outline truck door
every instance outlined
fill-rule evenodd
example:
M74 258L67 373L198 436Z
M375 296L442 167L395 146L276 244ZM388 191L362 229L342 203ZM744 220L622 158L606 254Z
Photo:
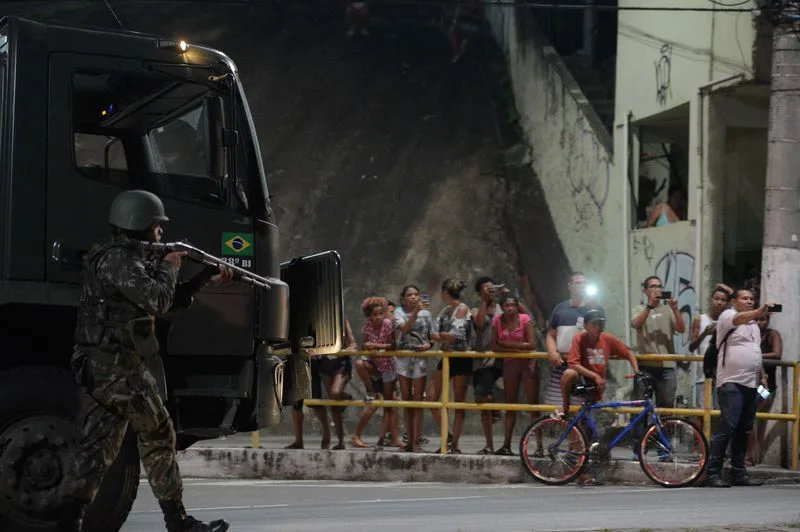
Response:
M165 240L188 239L191 244L219 256L225 250L240 255L245 263L252 255L252 229L249 219L233 210L232 178L226 181L211 179L205 172L202 132L202 93L208 89L196 84L180 83L167 76L152 78L145 74L141 60L61 52L49 55L50 89L48 135L47 216L48 267L47 278L56 291L70 290L75 299L82 279L81 258L94 242L105 242L109 237L108 210L113 198L126 188L145 188L160 195L170 218ZM203 361L192 366L220 367L219 357L253 355L254 298L252 289L239 285L223 288L203 288L190 311L171 316L166 348L168 356L201 356ZM202 269L188 262L182 269L183 280ZM185 387L191 370L186 370L174 380ZM230 361L230 372L240 374L240 361Z

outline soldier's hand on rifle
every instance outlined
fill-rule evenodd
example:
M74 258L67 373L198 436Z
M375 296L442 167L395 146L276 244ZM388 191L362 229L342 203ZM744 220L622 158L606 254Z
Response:
M211 282L215 284L227 285L233 282L233 271L221 265L220 264L219 269L220 273L215 275L210 278Z
M170 263L177 270L181 269L182 263L182 258L187 255L187 251L174 251L176 252L171 252L165 255L163 260Z

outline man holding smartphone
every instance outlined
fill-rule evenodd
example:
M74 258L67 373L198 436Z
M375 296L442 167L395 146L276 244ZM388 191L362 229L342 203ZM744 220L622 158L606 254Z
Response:
M642 284L647 303L634 310L631 325L637 332L637 354L675 354L674 336L685 332L686 326L678 307L677 300L669 293L664 291L661 279L655 275L647 278ZM656 383L656 393L655 402L657 407L674 407L677 382L674 361L641 361L639 370L652 376ZM642 427L638 427L636 432L639 436ZM668 305L662 304L665 299Z
M766 385L767 379L763 367L763 355L761 349L761 331L757 321L766 316L770 310L775 310L775 306L766 304L755 309L755 299L752 291L739 289L732 296L732 307L722 312L718 320L716 340L718 349L716 380L721 414L719 423L713 436L707 470L707 485L711 487L750 486L762 485L761 481L750 477L746 471L745 457L749 435L753 427L757 410L757 391L759 384ZM722 478L722 467L726 451L730 444L730 482Z

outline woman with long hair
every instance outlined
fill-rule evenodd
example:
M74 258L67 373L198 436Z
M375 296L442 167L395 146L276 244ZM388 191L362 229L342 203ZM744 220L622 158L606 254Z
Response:
M413 285L407 285L402 289L400 306L394 311L394 322L397 338L397 350L426 351L431 348L431 336L433 329L433 319L428 307L428 302L420 299L419 289ZM396 357L396 370L398 375L402 400L407 401L423 401L427 371L427 359L423 357ZM408 441L401 450L409 452L423 452L419 445L423 411L416 408L404 408L404 415Z
M434 341L439 342L442 351L468 351L467 334L467 328L470 311L468 306L461 301L461 294L466 286L466 282L447 279L441 284L441 298L445 305L439 314L436 323L438 328L431 336ZM473 370L473 360L468 358L450 358L450 377L454 384L454 402L465 402ZM465 411L460 409L455 411L453 429L450 435L450 453L461 454L458 444L463 430ZM442 372L442 362L440 361L434 374L428 385L427 396L433 401L440 400L443 383ZM441 417L439 409L432 409L432 415L437 425L441 428Z

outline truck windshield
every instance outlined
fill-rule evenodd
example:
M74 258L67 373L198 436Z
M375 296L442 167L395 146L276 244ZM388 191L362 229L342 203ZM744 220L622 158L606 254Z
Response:
M172 77L143 72L127 73L80 72L73 75L72 114L75 164L88 177L122 186L150 186L162 195L190 201L201 201L224 205L227 201L227 183L213 177L207 166L206 123L203 102L208 95L226 96L203 84L185 81Z

